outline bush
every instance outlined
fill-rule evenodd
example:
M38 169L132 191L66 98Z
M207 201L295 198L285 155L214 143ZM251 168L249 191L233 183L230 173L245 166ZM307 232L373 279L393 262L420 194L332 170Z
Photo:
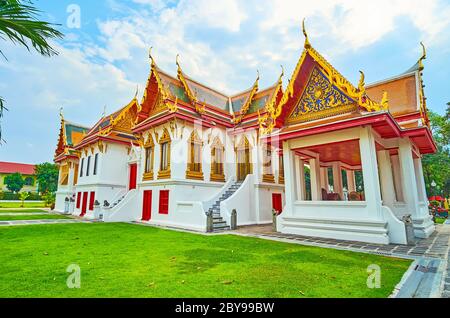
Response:
M5 192L0 192L0 200L12 200L16 201L20 200L20 195L19 193ZM26 200L27 201L42 201L43 199L38 193L30 192L29 191L29 195Z

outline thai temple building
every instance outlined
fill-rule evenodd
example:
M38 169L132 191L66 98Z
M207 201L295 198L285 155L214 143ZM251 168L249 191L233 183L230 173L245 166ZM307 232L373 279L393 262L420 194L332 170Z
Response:
M241 226L276 222L277 232L376 243L407 243L406 219L411 220L415 237L426 238L434 232L434 224L428 210L421 160L421 155L436 152L429 126L422 76L425 51L416 64L404 73L369 85L365 85L363 72L357 86L350 83L312 46L303 27L305 38L304 49L287 85L283 85L283 72L273 85L263 89L259 87L259 74L253 84L243 92L231 96L204 85L184 73L177 56L177 74L173 76L160 69L150 52L151 68L142 99L136 96L126 105L112 114L103 117L91 128L67 122L61 115L61 126L55 160L60 167L60 178L55 209L90 219L97 219L107 222L140 221L152 224L204 232L230 229L231 225Z

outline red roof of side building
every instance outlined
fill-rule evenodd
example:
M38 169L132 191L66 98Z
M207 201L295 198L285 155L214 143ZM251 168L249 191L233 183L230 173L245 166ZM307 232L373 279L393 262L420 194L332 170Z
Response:
M32 175L35 173L34 168L35 170L35 165L30 164L26 164L9 162L0 162L0 173L14 173L18 172L24 175Z

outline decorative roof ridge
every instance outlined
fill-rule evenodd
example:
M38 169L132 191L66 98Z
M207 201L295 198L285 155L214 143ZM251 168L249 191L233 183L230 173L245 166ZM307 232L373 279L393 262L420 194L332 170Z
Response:
M259 83L260 75L258 70L257 73L257 77L254 83L249 95L246 100L246 101L241 108L240 112L238 116L239 117L234 117L234 113L233 116L233 122L236 124L240 123L248 111L255 95L258 92L259 88Z
M258 112L258 120L261 132L265 134L272 131L275 126L276 120L280 115L282 108L279 103L277 106L276 104L279 92L283 93L283 81L282 81L284 74L284 69L282 65L281 66L282 70L278 80L273 86L275 89L270 99L266 104L264 108L265 113L262 117L259 109Z
M192 104L195 105L197 102L198 101L196 95L193 94L187 82L183 72L181 66L179 62L179 54L177 54L176 58L177 72L177 76L179 80L182 84L187 95Z
M365 91L364 74L361 70L360 73L360 80L357 88L338 71L316 50L311 45L305 26L305 19L302 20L302 31L305 38L304 49L285 90L278 106L280 109L276 114L281 115L281 109L291 97L292 99L294 92L294 83L297 78L307 54L309 54L319 65L325 72L327 77L331 84L336 85L336 87L353 100L361 107L365 108L366 110L371 111L382 109L383 107L387 107L387 102L383 105L377 104L368 97ZM270 133L272 129L268 129L265 133ZM274 121L279 117L277 117L271 119Z
M150 46L149 51L149 58L151 62L151 69L143 95L141 101L140 105L144 103L147 97L147 90L150 83L150 78L151 80L152 75L154 75L157 82L158 88L159 91L162 96L163 99L167 99L169 96L169 94L163 84L159 75L159 71L161 71L157 65L151 53L152 49Z
M178 54L177 57L177 67L178 66L177 74L178 80L179 78L182 83L184 86L184 84L178 76L178 75L181 70L181 74L183 78L186 82L186 85L188 85L187 81L193 82L193 83L203 87L204 88L213 92L221 96L222 98L227 99L231 96L219 90L205 84L194 79L182 71L181 67L179 65L178 58ZM168 74L167 74L167 75L171 76Z
M138 107L136 108L138 113L141 107L137 99L137 92L135 95L129 103L110 115L108 116L110 121L108 126L104 128L99 130L97 133L100 135L104 136L108 134L112 131L114 127L120 120L124 119L129 109L130 109L134 106ZM118 114L114 117L113 116L114 114Z

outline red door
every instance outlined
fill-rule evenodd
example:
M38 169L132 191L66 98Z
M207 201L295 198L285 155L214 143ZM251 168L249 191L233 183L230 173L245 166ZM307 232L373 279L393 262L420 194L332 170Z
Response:
M86 214L87 208L88 196L88 192L83 192L82 205L82 210L80 216L84 216Z
M95 199L95 193L93 190L91 193L90 191L89 204L89 210L92 211L93 211L94 207Z
M272 196L272 208L280 214L281 214L282 210L282 194L280 193L273 193Z
M145 221L149 221L151 218L152 197L152 191L150 190L145 190L143 193L143 203L142 220Z
M136 189L137 173L137 164L130 164L129 182L129 190L131 190Z

